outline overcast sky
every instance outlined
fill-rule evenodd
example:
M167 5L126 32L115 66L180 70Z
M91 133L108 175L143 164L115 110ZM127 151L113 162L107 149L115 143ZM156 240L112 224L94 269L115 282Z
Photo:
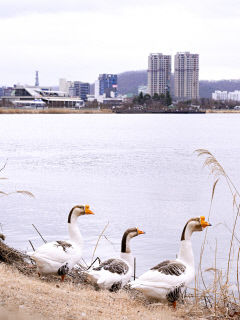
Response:
M160 52L173 55L178 51L187 51L200 54L200 79L240 79L240 0L108 0L0 0L0 34L1 38L0 61L0 85L11 85L15 83L28 84L34 84L35 70L39 70L40 85L57 85L59 78L92 82L96 79L99 73L118 73L126 71L147 69L147 58L150 52Z

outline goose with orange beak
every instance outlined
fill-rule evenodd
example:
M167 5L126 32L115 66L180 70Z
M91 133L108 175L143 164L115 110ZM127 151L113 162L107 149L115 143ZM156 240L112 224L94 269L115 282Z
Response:
M31 257L36 263L39 276L47 274L58 274L61 278L63 282L66 274L72 269L74 265L78 263L82 257L83 241L81 234L77 225L77 220L79 216L94 214L90 209L89 205L78 205L72 208L68 216L68 224L69 240L61 240L47 243L39 247L36 251L28 253Z
M191 236L193 232L202 231L207 227L212 225L209 222L205 221L205 217L201 216L189 220L184 227L182 232L179 252L177 260L165 260L152 268L130 283L131 287L141 291L146 297L153 298L163 301L167 301L172 303L175 308L176 306L176 302L179 298L181 294L181 290L185 288L191 283L195 276L194 261L193 250L192 252Z
M122 238L120 258L112 258L107 260L103 262L97 267L93 268L87 272L87 278L92 284L96 285L101 289L107 289L115 292L122 288L130 279L133 273L134 267L134 258L131 252L130 247L130 241L132 238L145 233L137 228L130 228L125 231Z

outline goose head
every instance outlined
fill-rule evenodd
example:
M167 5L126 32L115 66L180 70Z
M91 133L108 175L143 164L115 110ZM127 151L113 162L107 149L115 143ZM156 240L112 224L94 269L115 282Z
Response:
M181 238L181 240L186 240L190 238L193 232L197 232L202 231L207 227L212 225L210 223L206 221L204 216L199 216L201 217L192 218L189 220L188 221L184 227Z
M141 234L145 234L145 232L137 228L130 228L126 230L123 235L122 240L121 252L131 253L130 252L130 248L129 243L131 238L135 237Z
M72 222L72 218L74 217L76 218L83 215L88 214L86 215L91 214L95 214L90 210L90 206L88 205L77 205L73 207L70 212L68 216L68 223L71 223Z

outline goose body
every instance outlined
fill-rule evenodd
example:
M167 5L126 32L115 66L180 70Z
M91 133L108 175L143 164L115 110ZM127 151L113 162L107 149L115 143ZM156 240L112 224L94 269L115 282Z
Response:
M127 229L123 235L121 249L120 258L112 258L107 260L103 262L97 267L92 268L91 270L87 272L88 279L93 283L97 285L100 289L107 289L111 291L116 291L122 288L130 279L133 273L133 269L134 259L131 252L130 247L130 239L134 237L144 233L144 232L136 228L130 228L132 229Z
M82 256L83 240L81 234L77 225L77 218L82 215L89 214L94 214L89 208L89 206L74 206L71 210L68 216L68 230L70 239L68 240L55 241L47 243L41 246L34 252L28 253L31 257L36 262L37 268L39 275L46 274L57 274L61 276L63 281L65 275L71 270L73 266L79 262Z
M137 279L131 282L131 287L143 292L144 295L150 298L154 298L163 301L167 301L171 302L175 305L180 296L182 289L190 284L194 278L195 274L194 265L194 258L192 248L191 239L190 241L191 236L194 231L202 231L205 227L211 225L207 222L206 222L204 217L190 219L186 224L183 230L181 240L178 258L174 260L167 260L160 263L143 274Z

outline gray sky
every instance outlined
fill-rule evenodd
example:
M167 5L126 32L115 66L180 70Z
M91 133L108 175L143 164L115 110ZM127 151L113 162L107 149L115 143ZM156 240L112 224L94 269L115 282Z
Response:
M147 69L147 57L150 52L160 52L173 55L178 51L187 51L200 54L200 79L240 79L240 43L239 39L240 25L240 0L137 0L20 0L0 0L0 33L1 39L0 62L0 85L11 85L15 83L27 84L34 84L34 71L39 69L40 85L57 85L59 78L93 82L97 77L99 73L118 73L126 71Z

